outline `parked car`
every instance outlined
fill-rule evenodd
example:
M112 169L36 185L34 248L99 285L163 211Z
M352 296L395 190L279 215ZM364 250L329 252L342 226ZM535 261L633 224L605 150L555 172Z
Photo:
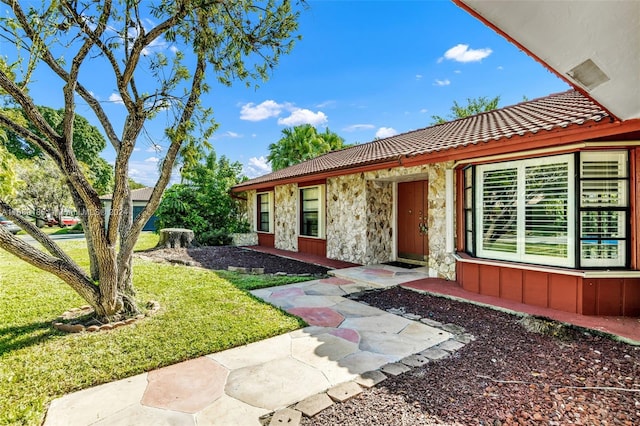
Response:
M0 216L0 226L2 226L7 230L13 234L17 234L22 229L16 225L13 221L9 220L5 217L4 216Z
M62 226L73 226L79 223L80 221L81 220L77 217L67 216L63 216L62 219Z

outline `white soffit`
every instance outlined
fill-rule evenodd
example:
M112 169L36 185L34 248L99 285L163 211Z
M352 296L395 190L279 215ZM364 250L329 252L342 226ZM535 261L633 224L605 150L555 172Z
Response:
M640 0L605 0L543 1L521 0L502 1L490 0L456 0L480 16L548 65L551 69L581 90L621 120L640 118Z

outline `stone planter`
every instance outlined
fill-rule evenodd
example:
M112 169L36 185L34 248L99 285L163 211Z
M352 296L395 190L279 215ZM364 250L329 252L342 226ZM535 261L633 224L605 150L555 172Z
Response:
M258 236L256 232L251 232L247 233L234 233L229 235L232 239L231 246L251 246L258 245Z

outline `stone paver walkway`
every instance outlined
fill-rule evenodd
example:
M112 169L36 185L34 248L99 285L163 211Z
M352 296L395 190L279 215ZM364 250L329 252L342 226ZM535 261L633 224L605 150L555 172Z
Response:
M259 425L259 417L298 403L299 410L308 415L327 402L328 395L337 401L357 391L358 383L364 385L380 374L378 370L393 374L401 367L426 362L426 355L442 344L453 343L453 334L412 319L380 310L346 298L349 293L375 288L383 288L426 277L423 272L385 266L352 268L336 277L253 291L254 295L306 320L309 327L244 346L209 355L129 378L66 395L52 402L44 425L170 425ZM281 411L280 416L290 416L289 411ZM344 278L350 274L359 281Z

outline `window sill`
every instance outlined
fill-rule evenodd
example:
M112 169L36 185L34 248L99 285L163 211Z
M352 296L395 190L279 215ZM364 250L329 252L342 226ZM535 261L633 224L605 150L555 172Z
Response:
M300 238L314 240L325 240L325 238L323 237L316 237L312 236L298 235L298 238Z
M613 269L584 270L558 267L546 266L513 262L472 257L465 253L456 252L455 257L456 261L464 263L476 264L516 269L526 269L526 270L574 276L585 278L636 278L640 277L640 271L635 270Z

